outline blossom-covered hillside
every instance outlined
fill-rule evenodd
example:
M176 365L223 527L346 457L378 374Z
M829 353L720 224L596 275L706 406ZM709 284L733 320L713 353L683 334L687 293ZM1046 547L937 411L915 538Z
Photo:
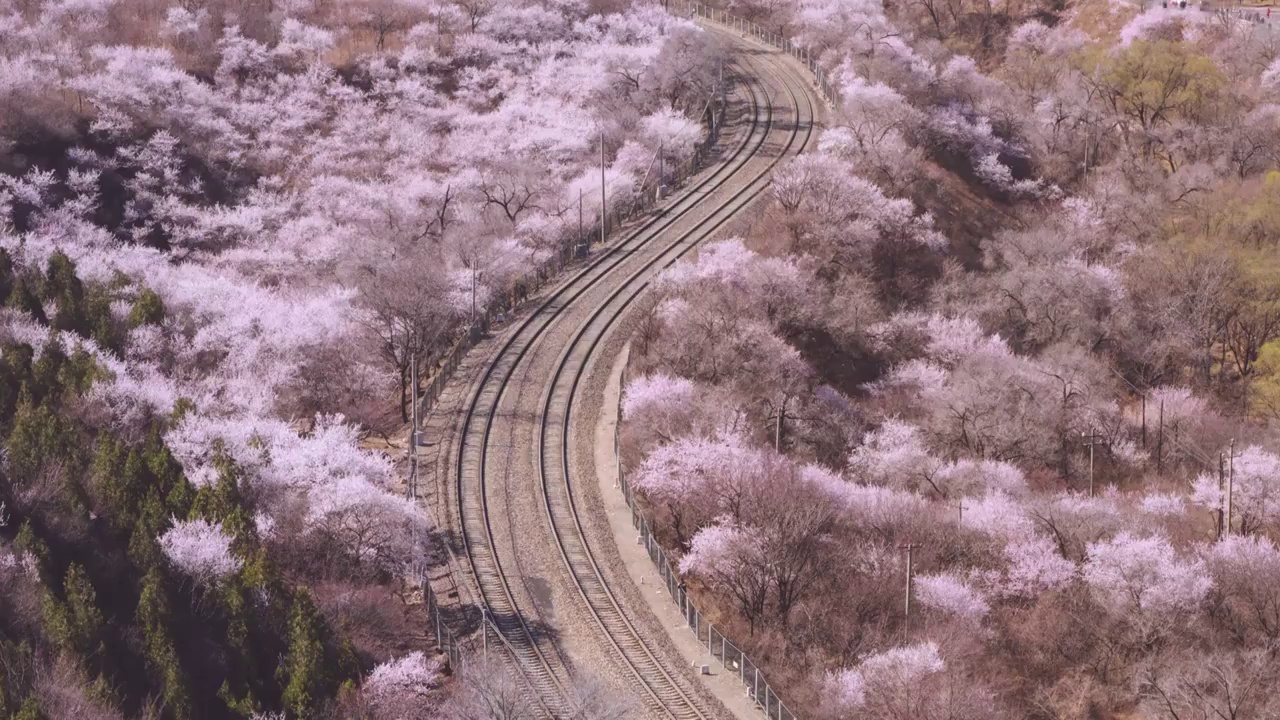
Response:
M5 439L0 513L0 716L244 717L283 710L293 716L362 713L401 718L402 694L430 694L439 670L416 651L425 646L419 608L397 600L426 536L426 519L399 492L390 459L361 440L391 434L407 416L411 362L426 376L478 309L507 292L531 265L579 239L579 216L598 216L601 141L611 204L626 204L658 157L674 163L691 155L719 52L700 30L651 3L539 0L504 2L413 0L158 3L135 0L0 1L0 340L5 388L0 427Z
M624 404L624 463L696 600L753 657L797 716L841 718L1100 718L1277 717L1280 586L1280 415L1279 113L1280 37L1261 11L1108 3L1100 24L1095 3L852 2L731 0L722 5L805 45L835 79L839 100L818 151L778 170L761 220L666 271L633 347Z

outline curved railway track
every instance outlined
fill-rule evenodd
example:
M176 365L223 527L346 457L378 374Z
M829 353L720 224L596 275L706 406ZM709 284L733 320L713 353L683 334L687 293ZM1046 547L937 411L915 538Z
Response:
M517 370L529 373L526 357L538 351L550 328L573 320L568 309L580 310L590 294L607 291L558 357L540 399L535 436L536 479L557 550L572 586L621 666L640 689L641 700L654 714L679 720L706 720L719 716L690 687L692 681L651 648L623 603L609 586L587 542L570 484L569 431L570 412L584 370L593 352L658 272L682 257L728 222L768 186L770 172L783 158L804 149L812 135L814 112L808 84L790 68L759 70L765 64L744 59L743 65L756 68L744 77L750 107L748 131L723 164L680 196L671 206L631 232L564 282L507 336L467 400L456 457L456 495L462 540L487 615L544 715L556 718L564 709L571 675L558 647L548 634L531 627L509 576L518 559L501 557L489 500L490 465L500 465L493 429L501 422L529 419L504 417L498 410L509 397ZM789 127L777 121L766 77L788 98ZM687 230L679 227L681 222L696 221Z
M794 89L783 83L796 114L787 143L777 158L711 216L676 241L662 257L630 274L580 327L558 361L543 400L538 446L539 474L546 508L563 558L575 579L575 584L599 626L652 699L670 716L679 720L706 717L672 678L672 673L649 648L625 608L608 585L587 540L571 486L570 447L571 412L586 369L595 350L649 284L652 277L694 249L701 240L712 235L767 187L770 170L798 144L802 152L812 135L813 107L808 103L806 118Z

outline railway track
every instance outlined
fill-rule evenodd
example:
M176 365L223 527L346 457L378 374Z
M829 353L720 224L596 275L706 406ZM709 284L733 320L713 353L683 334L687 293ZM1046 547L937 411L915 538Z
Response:
M462 540L485 611L529 691L533 694L546 717L563 715L571 671L552 636L525 619L531 614L511 576L516 559L504 556L495 535L489 480L505 460L494 442L494 427L512 418L500 412L518 370L528 373L530 352L537 352L549 329L572 320L570 309L580 309L601 292L608 292L559 357L541 400L536 433L536 477L558 553L584 607L641 691L641 700L656 715L674 718L706 719L718 716L688 686L691 681L652 650L607 581L588 545L570 487L568 431L571 407L584 366L599 342L656 274L715 232L767 187L770 170L784 157L805 147L812 133L813 107L805 82L788 69L781 72L758 69L766 64L744 60L743 65L756 70L743 76L750 107L749 129L724 163L665 210L630 233L563 283L508 335L467 401L456 458L456 495ZM789 99L790 127L779 127L764 79L769 76ZM765 163L761 162L775 133L785 136ZM676 234L681 222L693 222L692 227Z
M785 147L775 160L711 216L685 234L659 258L631 274L580 327L561 356L544 398L540 424L539 451L539 472L546 508L563 558L572 573L576 585L603 633L609 638L653 703L677 720L707 717L673 679L674 671L663 664L646 643L626 609L609 586L587 542L579 510L571 485L570 448L571 413L586 369L593 353L649 284L652 277L694 249L701 240L711 236L767 188L770 170L798 145L802 152L812 135L813 109L811 102L803 111L799 97L809 98L803 91L798 96L787 82L783 82L797 117Z

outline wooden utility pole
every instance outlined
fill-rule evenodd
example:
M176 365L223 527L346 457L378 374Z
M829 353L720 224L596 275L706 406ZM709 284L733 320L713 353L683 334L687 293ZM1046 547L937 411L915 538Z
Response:
M958 524L963 525L963 516L964 504L962 498L957 501L958 520Z

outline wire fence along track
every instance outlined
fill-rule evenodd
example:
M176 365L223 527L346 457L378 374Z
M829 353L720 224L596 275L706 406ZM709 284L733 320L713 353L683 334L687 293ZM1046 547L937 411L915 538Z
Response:
M486 618L485 633L492 629L512 655L520 671L546 705L555 705L564 695L562 681L568 677L552 643L532 633L522 618L493 547L493 531L489 516L484 472L490 433L501 395L512 373L534 341L562 309L605 277L610 271L698 205L703 195L732 178L761 148L767 136L771 115L762 126L759 119L761 109L755 90L748 86L753 108L751 131L727 164L697 185L693 191L624 239L620 246L599 257L543 302L510 336L494 361L487 368L467 409L457 463L457 495L460 508L463 544L481 593ZM538 321L542 321L531 337L525 332ZM483 419L483 424L473 424L474 419ZM478 448L479 457L471 461ZM573 290L571 297L562 297Z
M652 533L649 523L636 503L634 492L625 478L619 455L618 439L615 435L615 454L619 483L631 512L632 523L652 562L659 572L672 599L684 615L686 624L711 655L717 659L726 670L739 676L749 696L763 712L767 718L779 720L796 720L796 716L785 705L757 665L702 614L689 597L676 570Z
M584 324L563 354L552 385L545 397L541 446L544 489L547 494L548 511L562 543L562 552L580 582L579 586L605 632L612 637L617 635L616 627L623 625L638 638L623 610L603 580L598 566L582 536L582 528L569 487L569 434L571 406L591 356L629 306L647 289L648 281L635 285L643 270L633 274ZM794 720L756 665L709 623L690 602L676 574L650 532L648 524L640 513L618 462L619 482L632 513L632 520L671 595L701 642L705 634L707 650L746 684L747 693L770 718ZM767 187L765 170L733 199L737 204L710 228L699 233L699 237L707 237ZM770 168L782 158L796 140L800 124L799 101L786 83L798 119L787 147ZM639 676L645 658L634 661L635 647L619 648ZM813 107L809 107L809 129L799 147L803 150L812 136ZM577 533L566 540L559 528L571 520ZM669 266L696 246L696 242L679 250L664 266ZM550 484L546 469L560 472L559 482ZM618 438L615 430L615 461L618 457ZM649 653L641 642L640 652ZM671 713L673 717L695 716ZM565 547L576 541L581 546Z

